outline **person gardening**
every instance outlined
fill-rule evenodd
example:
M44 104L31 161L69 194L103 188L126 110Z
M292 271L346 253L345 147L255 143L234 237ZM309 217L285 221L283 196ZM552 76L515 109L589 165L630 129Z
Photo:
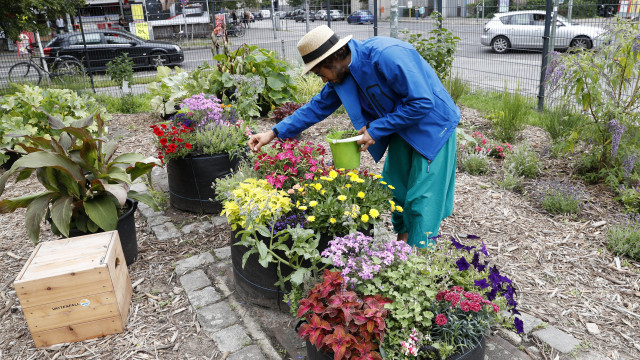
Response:
M326 86L305 105L266 132L253 135L248 142L249 148L255 152L276 138L290 138L330 115L343 104L354 127L363 137L358 142L361 151L368 150L377 163L388 152L382 174L386 182L393 185L394 203L404 208L403 212L393 212L392 223L399 240L407 241L412 246L425 247L430 243L428 238L438 234L441 220L452 214L453 207L456 166L456 128L460 118L460 111L431 67L410 44L393 38L375 37L362 41L354 40L351 35L341 39L328 27L323 25L307 33L298 43L298 50L305 64L303 74L310 71L321 77Z

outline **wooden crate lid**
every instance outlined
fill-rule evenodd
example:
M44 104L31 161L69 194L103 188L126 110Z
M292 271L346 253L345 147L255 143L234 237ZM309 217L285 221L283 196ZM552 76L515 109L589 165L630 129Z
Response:
M16 279L16 281L27 281L56 276L95 268L103 265L106 259L107 251L112 241L119 241L119 239L117 231L112 231L40 243L32 256Z

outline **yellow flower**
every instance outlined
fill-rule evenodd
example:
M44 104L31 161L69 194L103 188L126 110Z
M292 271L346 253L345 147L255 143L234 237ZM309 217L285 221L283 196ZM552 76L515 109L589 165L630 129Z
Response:
M338 175L338 174L335 170L331 170L329 173L329 177L332 177L330 178L335 179Z
M343 168L339 168L338 170L342 172L346 169Z
M379 211L375 209L370 209L369 214L371 217L375 219L376 218L379 216Z
M320 191L321 195L324 195L326 191L324 189Z
M298 208L299 210L303 210L303 211L307 210L307 206L299 206Z
M348 198L344 195L340 195L336 198L341 201L344 201Z
M357 184L358 183L362 183L366 181L365 180L360 178L356 179Z
M335 218L330 218L329 221L331 224L335 224L337 222Z
M314 222L316 218L314 217L316 216L308 216L307 219L309 222Z
M310 201L309 204L311 207L314 207L318 205L318 202L316 201Z
M298 192L303 192L304 190L304 188L300 187L299 189L298 187Z
M350 216L350 212L347 210L346 210L343 212L344 216Z
M384 181L379 182L383 185L384 185L388 184Z
M363 214L361 217L362 222L367 223L369 219L369 216L367 214Z
M391 185L388 185L388 188L392 190L396 188L395 187Z
M345 186L346 188L350 188L351 186L351 184L346 184Z
M377 174L373 176L377 179L379 179L383 177L381 175L377 175Z
M402 211L403 213L403 208L400 206L396 206L395 210L401 213Z
M365 193L361 191L359 193L358 191L357 197L362 198L360 199L364 199L365 195Z
M314 186L317 191L318 189L318 191L322 189L322 185L319 183L312 185Z
M395 202L391 200L389 200L389 202L391 206L391 207L395 207Z

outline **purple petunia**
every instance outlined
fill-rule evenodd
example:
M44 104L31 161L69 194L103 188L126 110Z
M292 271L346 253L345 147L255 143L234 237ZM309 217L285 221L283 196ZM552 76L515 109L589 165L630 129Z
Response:
M469 269L470 265L463 255L456 263L457 266L459 271L464 271Z
M520 319L516 317L515 319L514 317L514 325L518 334L520 334L524 332L523 327L523 321Z

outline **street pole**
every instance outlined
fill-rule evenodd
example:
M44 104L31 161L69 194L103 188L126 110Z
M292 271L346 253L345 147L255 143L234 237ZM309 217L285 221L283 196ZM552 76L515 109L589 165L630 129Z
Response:
M275 12L274 0L271 0L271 16L273 28L274 39L277 39L276 19Z
M569 0L568 9L568 19L571 24L572 16L573 0Z
M482 3L482 17L484 20L485 16L485 1L483 0Z
M374 12L373 11L374 17L374 36L377 36L378 34L378 21L377 23L378 18L377 14L378 14L378 4L377 0L373 0L373 4Z
M548 63L548 59L550 40L551 17L552 15L552 2L555 0L546 0L545 31L544 29L542 60L540 78L539 86L538 103L538 111L541 112L544 110L544 105L545 89L544 85L545 81L546 68Z
M306 26L306 30L307 34L310 30L309 17L309 0L305 0L305 16Z
M390 36L393 38L398 38L398 0L391 0L390 5Z
M327 0L327 22L328 20L327 24L329 28L331 28L331 24L330 7L330 0Z
M551 28L550 41L550 51L554 51L555 49L556 26L557 20L557 15L559 3L559 0L552 0L554 1L553 8L553 12Z

